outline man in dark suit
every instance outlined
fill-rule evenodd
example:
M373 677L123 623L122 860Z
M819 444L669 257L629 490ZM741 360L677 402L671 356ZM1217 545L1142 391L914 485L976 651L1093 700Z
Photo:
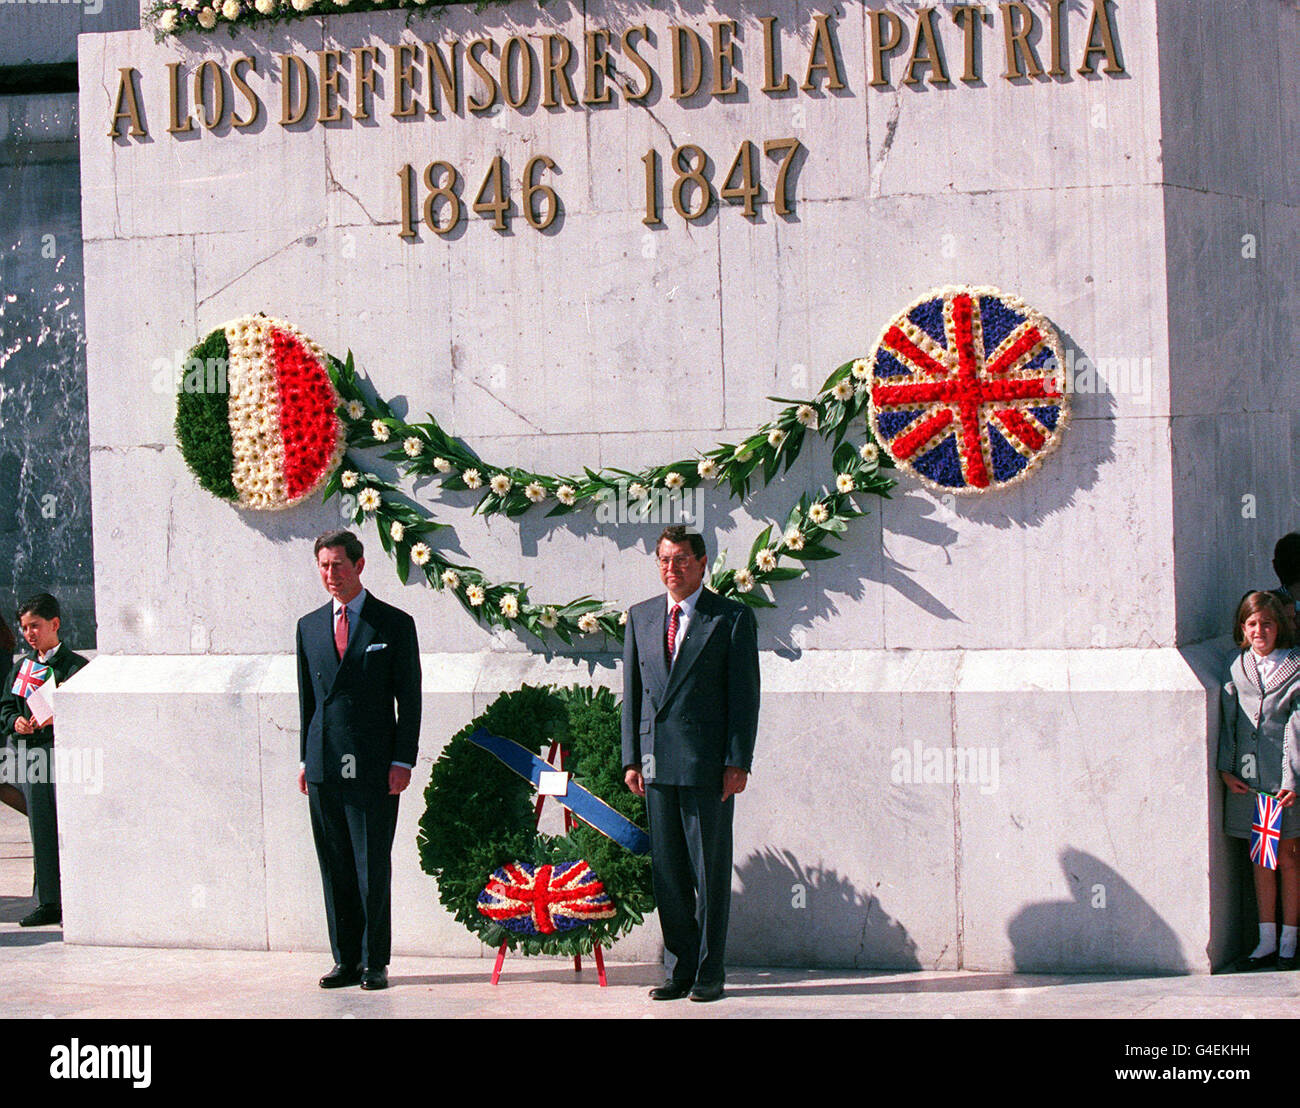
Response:
M58 686L87 664L88 660L60 643L61 612L56 597L44 592L25 602L19 609L20 630L31 651L12 664L0 695L0 728L7 742L13 742L22 771L21 782L33 847L37 900L37 908L18 922L25 927L61 923L61 889L57 829L55 765L53 757L54 730L52 718L40 725L29 709L26 698L51 680Z
M331 601L298 621L296 645L301 718L299 789L309 797L312 827L321 871L334 966L319 982L324 989L360 984L363 989L385 989L391 941L391 855L400 794L409 784L417 753L421 708L421 671L415 624L409 615L369 595L359 583L364 564L362 543L348 530L323 534L315 543L316 564Z
M759 697L759 674L756 626L752 610L702 587L707 560L703 538L679 526L666 528L656 544L656 558L667 593L635 605L629 611L623 663L622 756L628 788L646 798L651 843L653 883L665 945L668 980L650 992L653 999L711 1001L723 997L725 942L731 903L733 796L745 790L756 738Z

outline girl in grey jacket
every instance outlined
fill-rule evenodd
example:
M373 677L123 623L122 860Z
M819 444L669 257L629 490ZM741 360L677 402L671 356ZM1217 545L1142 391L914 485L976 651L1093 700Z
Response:
M1242 651L1231 664L1229 680L1222 688L1217 767L1229 792L1225 800L1225 832L1231 836L1248 839L1254 819L1257 793L1275 793L1283 809L1277 871L1254 863L1253 870L1259 917L1259 943L1242 965L1247 969L1295 967L1300 906L1300 805L1295 804L1300 771L1300 649L1294 649L1290 624L1278 597L1269 592L1251 592L1238 604L1233 637ZM1280 886L1282 927L1278 936L1278 905Z

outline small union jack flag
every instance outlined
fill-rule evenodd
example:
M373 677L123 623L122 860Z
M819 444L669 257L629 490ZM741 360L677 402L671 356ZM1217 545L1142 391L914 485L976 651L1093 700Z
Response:
M584 926L591 920L611 918L615 915L614 906L603 885L585 861L579 861L537 865L521 862L508 864L495 871L477 902L478 911L492 919L508 930L528 934L548 934Z
M1250 836L1250 856L1254 863L1268 869L1276 869L1278 862L1278 849L1283 809L1274 796L1264 793L1258 793L1256 801L1256 813Z
M51 674L50 666L42 664L31 658L24 658L21 664L12 689L12 693L25 699L36 689L45 683Z
M963 492L997 487L1021 476L1037 459L1053 450L1064 426L1065 404L1059 373L1059 339L1050 323L1016 298L990 289L948 289L914 305L887 326L870 359L871 414L876 437L897 463L938 488Z

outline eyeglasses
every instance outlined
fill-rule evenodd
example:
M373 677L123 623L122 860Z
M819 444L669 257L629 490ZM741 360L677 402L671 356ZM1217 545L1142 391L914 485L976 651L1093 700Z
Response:
M675 555L670 557L657 557L656 559L660 567L667 568L684 569L696 561L695 557L688 555Z

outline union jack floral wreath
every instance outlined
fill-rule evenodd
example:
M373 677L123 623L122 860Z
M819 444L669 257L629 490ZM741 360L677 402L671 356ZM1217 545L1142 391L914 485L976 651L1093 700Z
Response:
M886 324L869 357L857 364L870 378L870 425L875 438L896 464L942 493L978 493L1022 482L1059 444L1070 412L1062 378L1064 358L1060 337L1047 319L1017 297L991 287L950 286L927 293Z
M646 826L644 802L623 785L618 701L608 689L526 686L500 695L447 743L432 769L417 837L422 868L437 879L439 901L461 923L490 947L502 944L525 954L582 954L612 943L640 923L654 906L648 854L636 855L583 822L561 837L536 833L533 786L469 738L480 726L544 756L551 740L563 740L569 754L565 766L584 787L638 826ZM572 913L549 930L484 906L485 897L499 896L510 881L523 886L544 872L557 874L556 884L581 873L581 893L597 886L601 907L575 926Z

